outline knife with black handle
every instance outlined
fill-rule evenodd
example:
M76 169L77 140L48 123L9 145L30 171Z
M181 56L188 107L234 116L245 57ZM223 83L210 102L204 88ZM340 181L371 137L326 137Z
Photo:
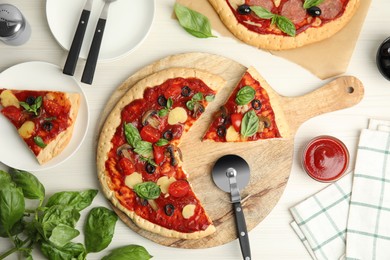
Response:
M69 51L65 65L62 73L73 76L75 71L76 66L79 56L83 41L85 33L88 23L91 11L92 5L92 1L94 0L87 0L81 14L77 28L75 32L73 40Z

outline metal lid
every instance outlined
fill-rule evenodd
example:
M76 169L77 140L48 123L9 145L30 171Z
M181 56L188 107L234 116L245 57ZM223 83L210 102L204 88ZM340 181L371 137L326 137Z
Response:
M16 36L19 32L23 30L25 26L25 21L23 16L19 9L12 5L8 4L0 4L0 38L10 38Z

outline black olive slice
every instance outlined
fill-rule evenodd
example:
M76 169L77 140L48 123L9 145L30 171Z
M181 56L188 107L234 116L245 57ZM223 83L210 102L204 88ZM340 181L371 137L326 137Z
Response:
M175 210L175 207L171 204L166 204L164 207L164 211L167 216L172 216Z
M191 92L191 90L188 86L184 86L181 91L181 95L185 97L186 97L190 96Z
M309 8L308 7L307 12L310 16L315 17L320 16L322 12L320 8L316 6L313 6Z
M32 105L33 105L36 99L34 99L36 98L32 96L28 96L26 99L26 103L31 106Z
M249 14L251 11L250 6L245 4L238 6L237 10L239 14L244 15Z
M255 99L253 100L252 100L251 104L254 110L260 110L262 106L262 104L260 100L256 99Z
M155 166L149 163L148 162L145 166L145 169L148 174L153 174L155 172L156 168Z
M163 138L169 141L171 141L173 138L173 134L171 130L168 130L163 133Z
M52 122L48 121L44 121L46 122L43 122L42 127L45 131L50 132L52 130L53 126Z
M220 137L225 137L226 133L226 127L223 125L222 125L218 127L217 130L217 135Z
M164 95L160 95L157 100L158 104L163 107L165 107L167 104L167 100Z

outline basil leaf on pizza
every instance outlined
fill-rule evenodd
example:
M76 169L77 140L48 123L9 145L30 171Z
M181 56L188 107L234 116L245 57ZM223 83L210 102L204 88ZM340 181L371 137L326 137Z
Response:
M38 109L41 107L42 103L42 96L40 96L35 99L34 100L31 105L29 103L23 102L19 102L20 105L27 111L33 113L37 116L38 114Z
M189 33L194 36L198 38L202 38L217 37L212 35L210 22L207 17L197 12L177 3L174 5L174 10L177 17L181 26Z
M292 22L291 20L284 16L276 14L271 13L271 12L264 8L259 6L252 6L251 9L258 17L265 19L271 19L272 23L272 24L276 24L279 29L283 32L291 36L295 36L296 34L296 30L295 26Z
M215 99L215 95L207 95L206 97L205 95L205 99L207 102L211 102Z
M134 151L135 152L140 155L146 158L150 158L153 156L153 152L152 143L145 141L140 141L136 143Z
M257 131L259 126L259 119L254 111L255 110L251 110L244 114L241 125L241 135L245 137L250 137L256 134Z
M37 136L33 138L34 141L39 147L44 148L47 146L44 142L42 138L39 136Z
M303 5L304 8L307 9L308 9L314 6L317 6L323 2L325 0L305 0L304 4Z
M134 190L140 198L146 199L149 200L157 199L160 195L161 194L161 190L159 186L155 183L150 181L151 182L145 182L137 184L134 186Z
M256 93L254 89L252 87L248 86L244 86L244 87L240 89L237 93L235 101L237 105L245 105L247 104L254 99Z
M169 142L169 141L165 139L161 138L163 139L159 139L156 143L157 146L164 146L170 143Z
M128 124L124 124L124 128L126 140L133 148L135 148L137 143L142 140L138 130L133 124L129 123Z

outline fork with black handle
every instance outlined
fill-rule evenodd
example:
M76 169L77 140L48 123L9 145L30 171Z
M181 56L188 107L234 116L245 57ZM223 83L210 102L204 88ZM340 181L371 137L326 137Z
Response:
M95 31L94 35L88 55L85 67L83 73L81 81L87 84L92 84L99 53L104 31L107 18L108 14L109 4L117 0L104 0L105 4L100 15Z

